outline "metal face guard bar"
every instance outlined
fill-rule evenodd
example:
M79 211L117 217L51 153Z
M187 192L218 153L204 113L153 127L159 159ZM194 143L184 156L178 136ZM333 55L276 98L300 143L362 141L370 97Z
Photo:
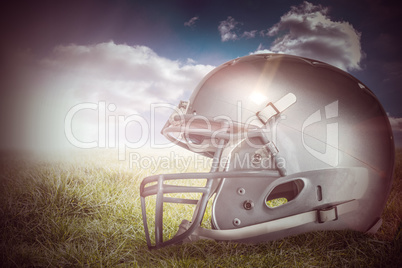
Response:
M271 170L262 172L248 170L244 171L219 172L201 173L174 174L156 175L145 178L141 184L141 201L144 230L146 235L146 239L149 249L155 249L174 244L183 241L191 235L191 240L204 239L227 240L236 240L245 239L285 229L291 228L313 222L321 224L330 221L337 221L339 216L356 210L358 204L358 200L352 200L325 208L305 212L263 223L232 230L213 230L200 227L207 203L210 197L213 181L222 178L229 179L243 177L256 178L279 177L279 172ZM192 204L197 206L194 213L192 223L184 219L181 225L181 231L176 234L171 240L163 241L163 202L187 204ZM156 195L155 236L155 246L153 246L151 241L147 222L145 198L152 195ZM175 180L190 179L207 179L207 184L203 187L181 186L167 185L163 183L166 181ZM164 194L169 194L172 193L202 193L201 200L178 198L164 197ZM146 186L147 184L156 182L156 185Z
M200 225L205 212L206 205L212 193L212 185L215 180L245 177L255 178L278 177L280 176L278 171L272 170L260 171L247 170L243 171L217 172L202 173L172 174L155 175L145 178L142 182L140 188L142 215L147 244L150 249L158 248L177 243L182 241L193 233ZM192 222L188 229L183 233L178 235L167 241L163 241L163 204L164 202L196 205ZM156 194L155 235L155 246L153 246L150 238L147 220L145 198ZM204 187L184 186L179 186L164 184L165 181L178 180L183 180L185 179L207 179L207 183ZM165 197L164 194L171 194L174 193L203 193L200 200L180 198ZM151 183L157 183L152 185L146 186Z
M190 236L200 225L204 215L208 200L216 189L216 187L212 188L213 185L217 186L221 179L226 179L242 177L261 178L285 176L286 172L284 169L259 171L249 170L242 171L218 172L222 152L225 145L230 138L230 126L228 122L224 121L216 122L222 125L218 133L214 133L209 130L199 129L189 130L193 133L209 137L214 136L218 141L218 145L213 157L211 171L207 173L168 174L151 176L144 179L141 184L140 190L142 214L147 243L149 248L158 248L179 242ZM168 241L163 241L163 204L164 202L196 205L193 216L191 225L182 233L178 234ZM146 207L145 198L152 195L156 195L155 228L155 245L153 247L149 234L146 212ZM164 184L165 181L174 180L183 180L185 179L207 179L207 184L203 187L182 186L168 185ZM174 193L203 193L200 200L166 197L163 194L171 194ZM255 129L254 131L246 133L248 137L259 137L265 145L270 142L262 129ZM174 138L167 134L170 132L182 132L182 127L174 127L167 123L162 131L163 135L174 141ZM184 115L182 119L188 120L192 115ZM150 183L156 183L156 185L145 186ZM182 142L179 141L179 145L183 146Z

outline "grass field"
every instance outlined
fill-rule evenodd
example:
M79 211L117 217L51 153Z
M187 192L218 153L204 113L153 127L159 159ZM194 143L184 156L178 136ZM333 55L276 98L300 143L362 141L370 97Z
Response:
M117 162L115 153L99 151L95 152L90 151L65 157L42 158L19 154L2 154L0 166L0 267L184 267L402 267L402 238L401 229L402 207L402 150L398 150L392 191L383 215L383 224L377 235L368 235L350 231L332 232L315 232L256 245L242 244L230 242L198 241L194 243L171 246L157 250L149 251L146 245L141 215L139 192L139 185L143 178L154 173L171 173L184 170L161 169L154 165L145 170L135 166L129 166L128 161ZM172 208L166 214L180 217L184 216ZM178 227L172 222L166 222L174 227Z

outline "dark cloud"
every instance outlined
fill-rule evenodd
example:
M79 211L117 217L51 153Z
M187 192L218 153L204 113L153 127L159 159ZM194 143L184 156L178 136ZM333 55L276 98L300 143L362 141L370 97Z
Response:
M184 23L184 26L190 27L194 26L197 20L199 20L199 18L200 17L196 16L194 17L193 17L188 21Z
M236 30L237 25L240 23L235 20L235 19L230 16L225 20L220 22L218 29L220 33L222 42L225 42L231 40L235 40L239 39L239 37L235 30Z
M247 38L245 39L255 38L256 35L258 31L257 30L254 30L250 31L245 31L242 35L242 37Z
M220 22L219 27L218 25L218 30L220 34L222 42L238 40L243 38L248 39L255 38L258 32L258 30L242 31L240 27L243 23L236 21L233 17L229 16L226 20Z

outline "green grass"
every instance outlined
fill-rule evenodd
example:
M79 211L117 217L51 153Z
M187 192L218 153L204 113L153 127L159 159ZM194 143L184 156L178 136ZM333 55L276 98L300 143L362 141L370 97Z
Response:
M402 241L401 236L402 200L402 150L398 150L396 167L392 190L388 203L383 215L383 225L376 235L368 235L350 231L332 232L315 232L255 245L227 242L201 241L149 251L146 246L141 215L139 192L139 185L143 177L150 175L147 170L130 169L127 163L114 161L118 156L106 152L82 153L73 157L46 159L10 154L2 157L0 163L0 267L183 267L402 267ZM167 216L175 214L181 219L189 211L183 210L179 213L171 207L171 213L167 212ZM167 222L173 233L177 225L170 218ZM155 169L155 173L167 171Z

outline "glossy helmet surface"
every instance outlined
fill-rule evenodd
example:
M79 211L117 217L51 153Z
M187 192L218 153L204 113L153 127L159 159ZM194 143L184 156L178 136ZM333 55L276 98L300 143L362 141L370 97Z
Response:
M176 111L169 119L162 131L168 139L193 152L213 158L211 171L206 173L168 174L153 176L144 179L140 188L146 239L150 248L203 238L247 242L259 242L316 230L337 230L346 229L375 233L381 224L381 215L390 190L394 161L394 143L388 118L377 98L365 85L349 74L328 64L305 58L280 54L259 54L242 57L223 64L212 71L201 81L187 102L181 102ZM163 236L163 207L165 202L195 205L193 218L182 222L176 235L165 242ZM145 198L156 195L155 236L153 247L149 233ZM211 216L211 229L200 228L208 200L214 195ZM172 185L168 182L185 179L203 179L207 182L201 187ZM199 200L168 196L170 193L201 193ZM279 206L271 205L277 200L282 200Z

